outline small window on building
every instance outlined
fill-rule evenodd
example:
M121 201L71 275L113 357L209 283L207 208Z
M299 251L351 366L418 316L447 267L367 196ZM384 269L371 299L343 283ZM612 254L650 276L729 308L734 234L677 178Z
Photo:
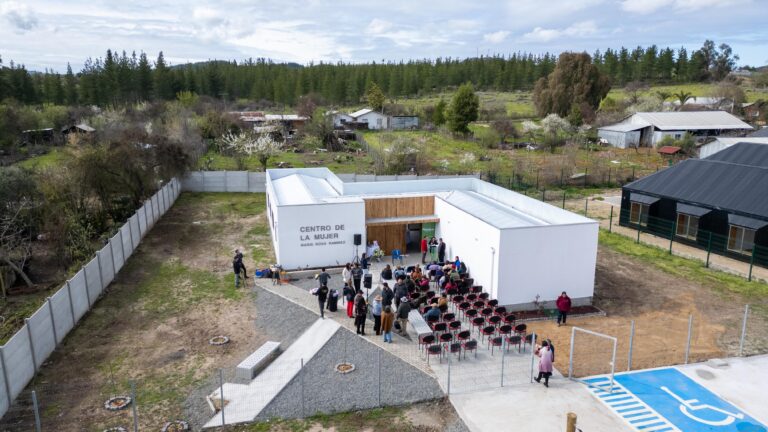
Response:
M383 119L379 118L377 120L377 126L380 127L382 126L382 120Z
M689 215L681 213L678 213L677 220L676 235L682 237L694 240L696 239L697 235L699 221L699 217Z
M734 225L730 225L728 243L728 250L739 253L750 255L752 252L754 245L755 235L756 231L754 230Z
M682 138L682 134L675 134L674 137L675 140L680 140Z
M630 223L638 224L642 226L647 226L649 210L649 206L650 205L636 202L631 202L630 215Z

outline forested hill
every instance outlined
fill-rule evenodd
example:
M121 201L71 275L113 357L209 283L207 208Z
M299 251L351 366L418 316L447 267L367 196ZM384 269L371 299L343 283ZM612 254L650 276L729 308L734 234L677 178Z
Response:
M12 64L0 69L0 101L9 97L24 103L38 103L112 105L155 99L171 100L182 90L204 95L231 100L237 99L266 100L293 105L299 96L317 92L330 104L357 103L370 83L377 83L390 98L436 92L471 80L477 89L505 91L531 89L538 79L549 74L555 66L557 57L550 54L536 55L523 53L463 59L444 58L403 62L355 64L345 63L300 65L277 63L262 59L241 62L215 61L169 67L161 53L153 62L144 54L119 53L108 50L104 58L88 59L80 72L74 73L70 67L64 75L47 71L41 74L30 74L24 67ZM643 81L651 83L696 82L724 78L734 65L737 58L726 44L716 47L712 41L706 41L702 48L689 54L685 48L675 49L656 47L599 51L592 55L592 61L611 78L614 86L621 86L630 81Z

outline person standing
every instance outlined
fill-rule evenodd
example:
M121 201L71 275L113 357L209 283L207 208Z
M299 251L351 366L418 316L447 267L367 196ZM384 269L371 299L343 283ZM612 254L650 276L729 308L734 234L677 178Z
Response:
M422 256L422 264L426 264L426 256L428 252L428 240L426 236L425 235L421 241L421 245L420 245Z
M399 333L403 336L407 336L407 330L408 320L409 314L411 310L411 306L409 301L407 297L401 297L399 306L398 306L396 315L398 323L400 327Z
M566 324L567 315L571 309L571 300L568 296L564 290L556 300L556 304L558 311L558 316L557 323L559 327L562 320L562 325Z
M243 253L238 250L240 249L236 249L234 259L235 260L239 261L240 263L241 270L245 279L248 279L247 274L247 270L243 262Z
M442 238L440 238L439 241L437 250L438 258L438 262L440 263L444 263L445 261L446 249L446 244L444 243Z
M395 316L392 310L391 306L384 306L381 318L381 330L384 336L384 342L392 343L392 329L394 322L394 318Z
M381 293L382 301L382 306L384 307L391 306L394 299L394 293L393 291L386 282L382 284L382 295Z
M407 286L405 282L405 278L404 277L398 278L394 288L394 299L396 307L399 307L402 298L407 298L409 292Z
M357 293L354 299L355 324L357 330L357 334L365 336L365 325L367 310L367 304L361 290L357 290Z
M327 286L331 276L327 273L325 268L321 268L321 273L319 273L317 278L320 285L321 286Z
M374 300L372 307L372 314L374 321L374 331L376 335L381 335L381 318L383 306L382 303L382 295L377 295Z
M353 318L353 312L355 292L353 288L346 281L342 291L343 296L346 301L347 314L349 318Z
M347 283L351 286L353 285L351 269L351 264L347 263L342 271L342 276L343 282Z
M337 310L338 300L339 294L338 290L334 288L329 290L328 299L326 306L326 309L331 312L336 312Z
M358 263L357 262L351 272L353 280L354 288L357 291L361 290L361 282L363 275L363 271Z
M244 266L241 259L237 259L237 254L232 263L233 267L234 277L235 288L239 288L241 272L244 274L245 270L244 271Z
M438 241L437 240L434 236L432 236L429 241L429 253L430 257L429 260L431 261L435 259L437 252Z
M329 289L326 285L322 285L317 288L315 294L318 298L319 307L320 311L321 318L324 319L324 308L328 297Z
M540 384L542 378L544 378L544 383L545 387L548 387L548 381L552 374L553 366L553 358L552 351L550 350L548 342L544 340L541 346L537 345L535 353L539 358L539 373L535 381Z
M367 253L362 253L361 257L360 258L360 265L365 274L366 273L369 267L369 260L366 254Z

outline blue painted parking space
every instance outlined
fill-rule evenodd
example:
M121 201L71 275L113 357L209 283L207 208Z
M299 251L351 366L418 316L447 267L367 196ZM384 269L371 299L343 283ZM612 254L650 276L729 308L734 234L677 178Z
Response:
M689 432L716 431L721 432L767 432L768 428L735 406L719 397L673 367L653 370L616 374L613 391L608 392L609 380L605 377L597 377L584 380L597 397L631 426L638 431L670 432L676 431Z

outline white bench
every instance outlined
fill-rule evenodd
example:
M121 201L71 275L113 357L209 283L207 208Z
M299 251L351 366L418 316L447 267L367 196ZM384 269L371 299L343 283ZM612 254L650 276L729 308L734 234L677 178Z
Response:
M239 378L252 380L261 369L268 364L271 359L277 352L280 346L280 342L267 341L238 365L236 371L236 376Z
M409 314L409 321L412 325L418 337L428 334L432 334L434 332L429 325L424 319L418 310L411 310Z

